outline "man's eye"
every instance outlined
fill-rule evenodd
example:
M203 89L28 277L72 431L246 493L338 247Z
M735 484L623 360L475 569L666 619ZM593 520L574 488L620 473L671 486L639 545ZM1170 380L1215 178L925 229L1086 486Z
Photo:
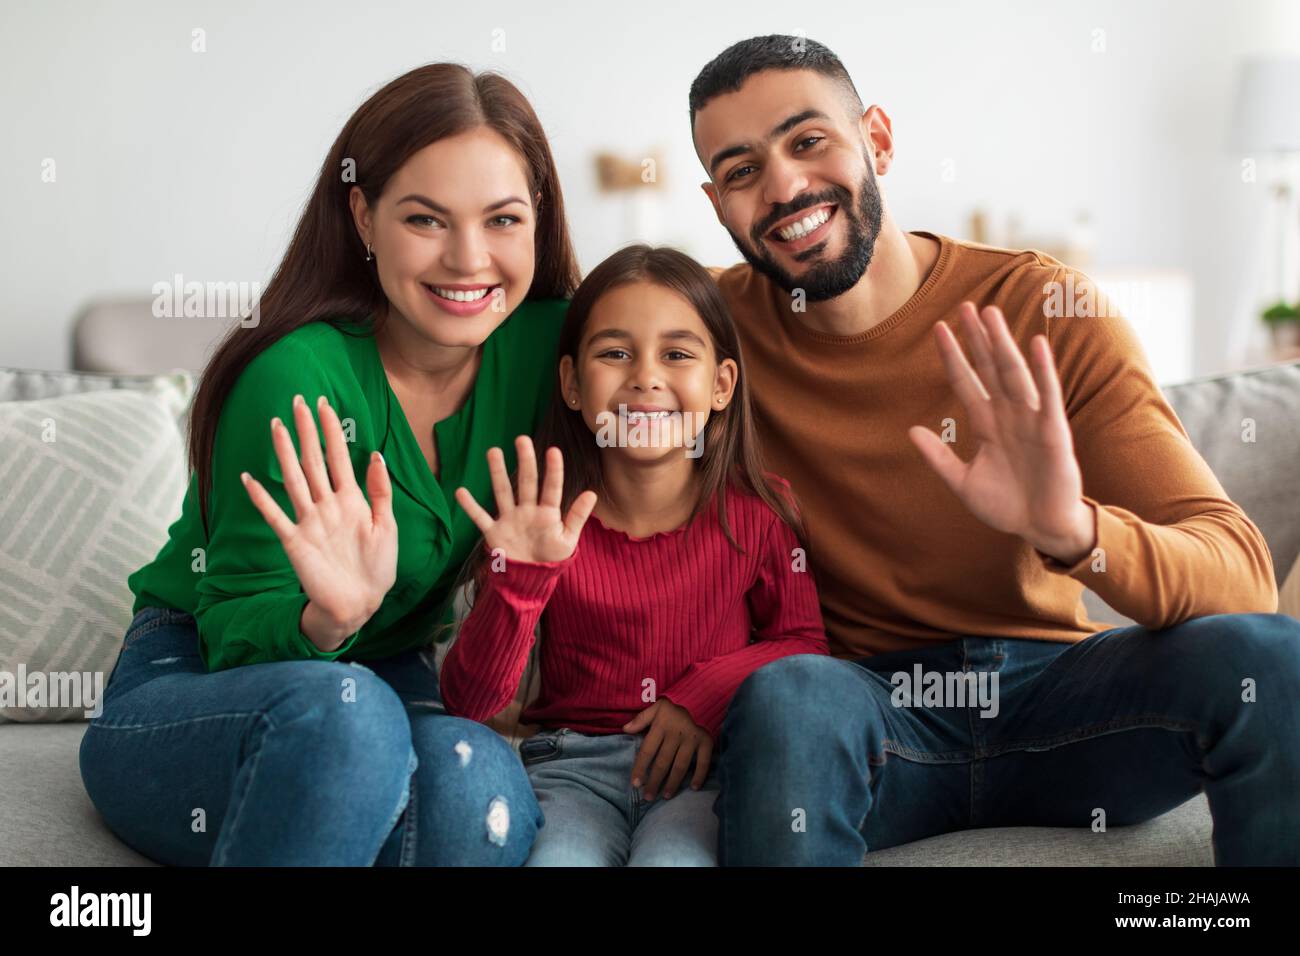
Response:
M821 141L825 137L815 136L808 137L800 141L796 145L796 149L806 143L815 143Z
M743 170L752 168L752 165L747 164L732 171L727 177L728 182L735 180Z

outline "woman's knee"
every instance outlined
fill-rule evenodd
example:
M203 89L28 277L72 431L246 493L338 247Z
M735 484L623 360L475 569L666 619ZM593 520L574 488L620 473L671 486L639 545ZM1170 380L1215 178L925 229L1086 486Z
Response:
M429 830L423 843L462 864L520 866L527 857L544 819L522 764L509 742L485 725L460 718L440 715L423 718L412 727L418 763L415 780L420 826Z

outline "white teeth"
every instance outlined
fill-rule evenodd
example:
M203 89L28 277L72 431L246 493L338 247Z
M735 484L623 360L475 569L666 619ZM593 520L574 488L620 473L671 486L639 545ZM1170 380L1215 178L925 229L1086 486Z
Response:
M454 290L437 287L427 286L429 288L440 297L459 302L470 302L479 300L493 290L489 288L471 291L466 291Z
M672 413L669 411L645 412L639 411L627 411L626 418L630 421L638 419L661 419L668 418Z
M813 230L829 219L831 210L826 207L791 225L778 230L778 236L783 240L787 241L800 237Z

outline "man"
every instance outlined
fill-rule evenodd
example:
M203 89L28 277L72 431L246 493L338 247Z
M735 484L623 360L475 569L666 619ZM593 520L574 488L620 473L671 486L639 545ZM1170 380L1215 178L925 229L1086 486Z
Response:
M1007 251L899 228L878 188L894 157L890 119L878 105L866 110L835 54L810 39L767 35L733 45L701 70L689 93L694 144L710 180L702 186L746 262L716 274L739 327L767 462L799 493L833 657L794 656L756 671L734 697L720 740L719 857L722 864L858 864L864 852L968 827L1031 825L1104 827L1142 822L1207 791L1218 864L1300 864L1300 621L1279 615L1272 562L1263 538L1201 460L1158 388L1133 333L1081 274L1040 253ZM1139 626L1107 630L1082 614L1079 596L1085 584Z

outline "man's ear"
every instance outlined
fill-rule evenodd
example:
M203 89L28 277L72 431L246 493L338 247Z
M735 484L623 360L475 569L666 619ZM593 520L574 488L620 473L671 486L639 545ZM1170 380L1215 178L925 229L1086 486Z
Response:
M886 174L893 160L894 146L890 119L882 107L873 103L858 121L864 142L868 143L874 156L874 171L878 176Z
M702 189L708 197L714 208L717 217L720 224L727 226L722 213L719 200L717 196L716 188L710 180L700 184Z

